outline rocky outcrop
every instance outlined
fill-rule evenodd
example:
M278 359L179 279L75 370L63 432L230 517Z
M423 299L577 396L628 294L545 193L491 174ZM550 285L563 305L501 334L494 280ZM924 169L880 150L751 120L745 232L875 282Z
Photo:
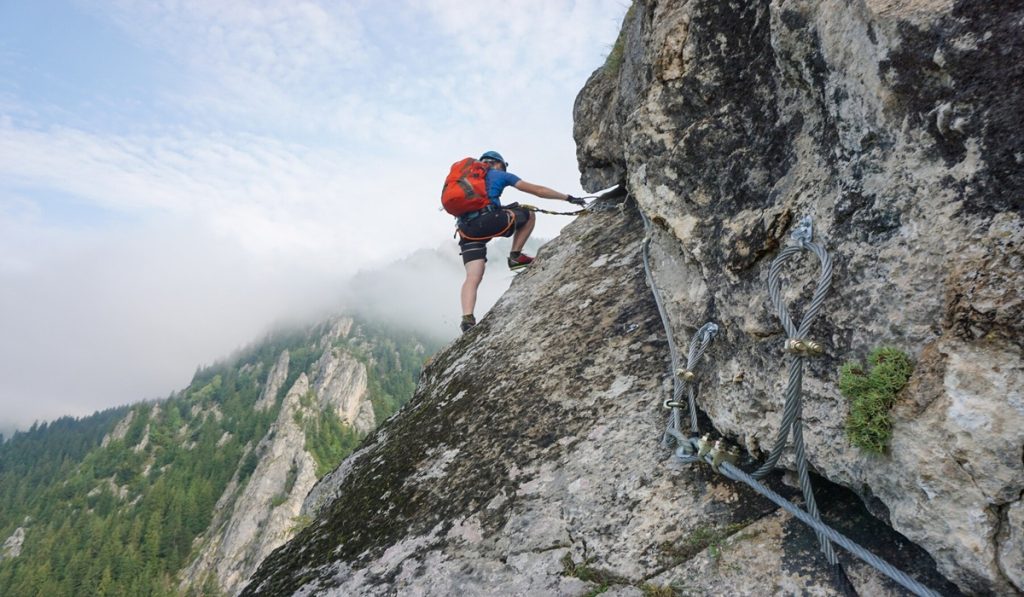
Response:
M114 429L104 436L101 442L101 447L106 447L112 442L122 440L126 437L128 430L135 416L135 410L129 410L128 414L121 420L117 424Z
M277 419L267 436L256 449L259 463L245 486L235 498L222 498L221 507L231 503L231 515L205 544L201 554L184 575L186 584L200 585L208 574L214 574L222 590L232 595L266 555L289 538L297 524L297 517L304 497L316 480L316 465L311 455L306 451L304 431L300 423L304 415L316 415L311 407L301 404L309 389L309 381L302 373L286 396ZM227 490L233 493L239 490L234 482Z
M254 449L258 464L247 479L239 479L237 473L217 502L214 519L203 543L200 554L182 574L182 587L197 587L203 585L208 577L214 578L221 590L229 594L237 593L263 558L290 538L304 523L301 510L305 498L317 480L317 463L307 444L308 425L316 425L321 411L329 409L335 412L340 420L362 434L372 431L376 423L367 390L368 382L366 367L337 343L347 337L353 326L352 318L343 317L335 320L316 344L323 354L311 367L309 376L302 372L287 391L276 420L265 437ZM264 410L272 407L289 377L290 357L288 351L283 351L269 372L255 409Z
M321 337L319 344L321 349L325 349L330 346L335 342L339 341L348 337L352 330L354 323L353 319L349 317L338 317L331 323L329 331Z
M642 209L657 223L655 276L669 299L675 330L680 336L709 318L723 325L712 382L704 388L703 406L717 428L756 455L771 443L778 425L780 380L766 364L776 355L783 336L766 306L765 271L796 217L809 214L835 262L835 284L824 315L811 333L826 346L826 356L813 365L817 378L805 385L808 452L815 470L881 504L886 521L934 555L941 570L967 592L1023 592L1018 511L1024 486L1024 389L1022 269L1024 171L1019 132L1024 106L1024 45L1019 34L1024 12L1018 4L905 1L894 2L784 1L725 4L713 2L636 2L623 29L623 61L618 71L598 70L576 103L576 130L584 186L593 189L625 181ZM848 404L834 387L838 365L884 343L899 346L917 358L917 371L893 412L894 434L889 455L874 458L851 447L842 434ZM797 301L815 276L810 260L793 269L788 299Z
M18 527L4 542L0 547L0 560L19 557L20 556L25 537L25 527Z
M1024 109L1024 46L1018 33L1024 12L1019 6L947 1L646 1L634 1L609 63L592 77L575 104L576 134L584 186L591 191L623 182L633 198L622 211L588 216L565 228L473 331L434 358L409 405L311 493L305 507L317 520L266 560L245 594L574 594L611 587L624 595L668 588L701 594L832 594L812 536L748 492L699 467L680 467L660 445L669 354L639 265L640 209L653 221L652 262L676 338L687 339L701 323L713 319L722 329L703 367L700 402L706 421L756 459L770 446L778 429L784 384L782 333L765 291L768 266L799 217L809 215L835 263L834 289L810 334L826 348L804 371L804 433L826 520L944 593L957 593L932 567L969 594L1021 592L1024 419L1021 219L1024 172L1017 132ZM848 404L835 387L839 365L886 343L910 352L917 367L892 412L893 438L886 456L867 455L850 445L843 431ZM798 315L805 308L818 265L807 258L784 271L784 297ZM861 594L886 594L893 586L848 558L845 568ZM824 478L855 491L850 501ZM863 501L877 517L855 516ZM928 552L891 533L888 524Z
M324 404L336 410L342 420L364 434L372 430L376 425L372 405L367 399L367 374L366 367L341 348L327 348L314 367L315 380L313 390Z
M254 408L259 411L264 411L272 408L282 387L286 382L289 371L290 353L286 350L282 351L275 364L268 376L260 397Z

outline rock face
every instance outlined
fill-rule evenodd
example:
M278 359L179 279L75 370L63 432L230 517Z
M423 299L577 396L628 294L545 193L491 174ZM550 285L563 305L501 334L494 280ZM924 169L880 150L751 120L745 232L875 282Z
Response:
M131 424L135 416L135 411L131 410L125 418L118 422L114 429L103 438L101 442L101 447L106 447L113 441L124 439Z
M0 547L0 560L7 558L15 558L20 555L25 538L25 531L24 527L18 527L4 542Z
M316 481L316 463L304 448L305 436L299 422L304 414L311 414L312 407L303 405L301 401L309 390L309 382L303 373L287 394L276 422L267 436L255 449L259 457L259 463L241 493L232 500L230 495L221 498L221 507L232 503L230 517L206 545L202 553L186 574L188 581L195 584L207 574L213 572L224 592L233 593L238 585L246 580L261 559L290 537L304 496ZM232 484L226 492L237 492L237 485Z
M372 430L376 425L372 406L366 398L367 388L367 372L365 366L340 349L328 349L324 353L314 368L315 382L312 389L324 405L336 410L343 422L353 426L359 433L366 433Z
M1018 3L903 1L636 2L623 29L621 67L597 71L577 101L575 126L584 187L594 189L625 181L642 209L658 224L656 278L669 300L675 330L681 337L709 318L723 326L713 371L718 380L704 387L703 406L718 429L757 454L772 441L778 425L781 380L766 366L784 339L767 306L766 269L798 216L809 215L835 263L835 283L823 317L810 333L826 346L826 356L814 364L804 408L809 457L816 471L884 505L891 526L931 552L943 573L968 592L1022 592L1020 505L1024 486L1024 298L1023 154L1019 131L1024 110L1024 8ZM916 373L893 411L894 434L888 456L873 458L849 446L842 433L848 405L834 385L838 365L883 344L898 346L918 359ZM791 269L788 299L806 298L816 276L812 258Z
M591 191L624 182L632 198L623 210L580 218L544 249L477 328L432 360L411 403L311 492L303 510L317 516L313 524L263 562L244 594L577 594L607 588L626 596L666 588L701 594L833 594L811 534L748 492L700 467L680 466L660 444L669 387L667 345L639 263L640 209L654 222L651 262L679 343L708 319L722 330L701 370L700 408L719 432L760 458L778 432L785 381L782 331L765 291L768 268L798 218L808 214L835 264L834 287L811 333L826 349L805 368L803 420L809 461L817 473L856 492L879 518L854 516L860 500L844 501L840 491L818 498L826 520L943 593L1014 594L1024 590L1024 388L1022 270L1024 163L1019 132L1024 106L1024 9L1017 3L988 4L937 0L671 1L634 1L616 50L579 96L575 109L578 155L585 188ZM882 344L910 352L917 367L892 412L893 436L888 455L871 457L850 445L843 431L849 403L835 388L839 366ZM799 319L818 271L809 257L786 266L782 295ZM847 573L862 595L887 594L894 585L847 558ZM887 524L927 551L886 533Z
M255 410L262 411L270 409L275 403L276 398L281 388L286 381L289 369L290 353L286 350L281 352L274 366L269 374L259 399L255 406Z
M276 420L264 439L254 448L258 464L246 483L231 482L217 503L215 517L199 555L183 573L183 586L200 586L211 574L225 593L236 594L263 558L290 538L303 523L300 512L304 499L317 480L317 465L306 444L306 421L317 417L321 410L330 409L360 433L371 431L376 424L367 393L367 374L365 366L333 342L346 338L352 327L351 318L341 318L321 340L322 355L312 368L312 379L302 372L288 390ZM288 378L290 357L285 350L268 374L264 389L256 406L257 410L269 409Z

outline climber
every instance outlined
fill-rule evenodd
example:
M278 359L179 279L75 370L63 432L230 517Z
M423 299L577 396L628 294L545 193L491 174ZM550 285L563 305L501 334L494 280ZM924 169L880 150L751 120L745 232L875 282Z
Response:
M466 277L461 290L461 303L463 315L460 328L464 333L476 324L474 312L478 289L484 274L488 241L499 236L512 236L512 247L507 261L509 269L514 271L529 266L534 258L521 253L535 225L535 216L533 212L521 207L517 203L501 206L500 197L504 189L509 186L541 198L564 200L579 206L586 205L584 200L543 186L527 182L507 171L508 164L498 152L488 150L477 160L486 165L485 184L487 198L490 202L482 208L459 216L457 221L460 250L466 271Z

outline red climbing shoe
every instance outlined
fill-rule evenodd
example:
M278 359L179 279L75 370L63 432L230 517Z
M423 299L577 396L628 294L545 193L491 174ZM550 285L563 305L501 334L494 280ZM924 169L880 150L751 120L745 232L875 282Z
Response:
M510 256L508 259L508 265L510 270L515 270L523 268L530 265L533 262L534 258L524 254L520 254L514 258Z

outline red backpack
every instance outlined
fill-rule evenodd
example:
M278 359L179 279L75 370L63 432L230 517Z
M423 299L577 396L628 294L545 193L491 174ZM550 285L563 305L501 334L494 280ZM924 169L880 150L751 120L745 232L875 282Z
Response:
M482 209L491 203L487 195L485 179L490 166L485 162L470 157L461 160L453 164L444 184L441 199L443 208L449 213L455 216L459 216Z

